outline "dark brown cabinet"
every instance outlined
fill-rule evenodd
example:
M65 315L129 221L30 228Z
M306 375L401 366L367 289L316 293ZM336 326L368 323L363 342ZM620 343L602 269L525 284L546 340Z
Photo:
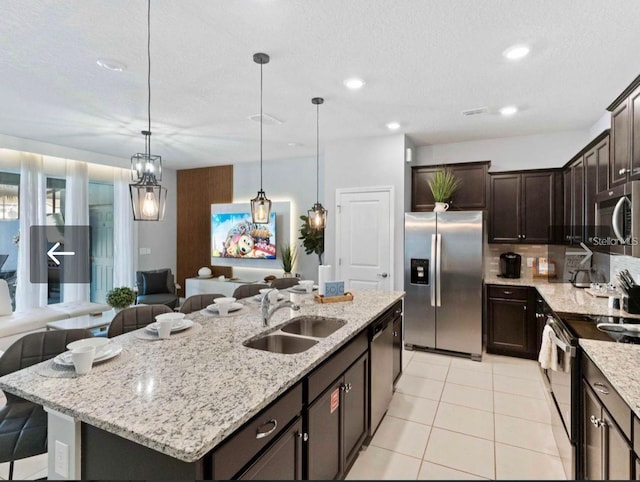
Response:
M565 236L563 242L567 244L578 244L584 240L584 227L585 179L584 156L580 155L571 161L570 165L565 169L564 174L565 189L564 210L565 214L564 225Z
M403 339L403 329L402 324L403 320L402 317L397 317L393 323L393 375L394 385L398 380L402 372Z
M353 463L368 432L368 378L369 360L368 355L363 355L345 374L342 390L343 422L343 434L342 443L344 448L343 453L344 457L343 466L345 471Z
M516 287L504 285L487 285L487 352L497 354L534 359L537 355L537 325L533 300L535 291L525 287Z
M556 214L559 210L556 205L556 184L561 181L556 171L546 170L503 173L490 175L490 196L491 200L489 241L495 243L554 243L555 232L550 228L554 225Z
M452 197L450 209L457 210L481 210L487 208L487 178L490 161L453 164L441 166L417 166L412 168L412 211L432 211L435 205L431 191L428 184L434 173L443 167L449 168L462 183Z
M304 435L302 431L302 418L298 417L288 430L286 430L270 448L260 456L256 462L243 474L238 478L241 480L302 480L302 444Z
M596 202L597 194L602 191L607 190L608 186L609 144L608 134L587 151L584 155L584 216L585 236L588 241L595 235L596 213Z
M630 180L640 179L640 76L607 108L611 113L610 151L609 174L609 187L613 187L624 183Z

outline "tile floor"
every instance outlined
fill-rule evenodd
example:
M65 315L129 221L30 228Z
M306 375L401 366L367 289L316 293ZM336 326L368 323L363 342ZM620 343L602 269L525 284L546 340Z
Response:
M361 452L346 479L411 479L415 480L480 479L566 479L551 430L550 415L537 362L485 354L481 363L466 359L421 352L404 351L404 373L399 381L389 409L370 445Z

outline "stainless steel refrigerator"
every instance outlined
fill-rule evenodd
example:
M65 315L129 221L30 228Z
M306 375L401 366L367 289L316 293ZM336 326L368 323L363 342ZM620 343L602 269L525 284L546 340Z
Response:
M406 294L404 309L405 343L410 348L416 347L457 352L469 354L475 359L481 358L482 348L482 314L484 223L482 211L461 211L457 212L425 212L405 213L405 275L404 286Z

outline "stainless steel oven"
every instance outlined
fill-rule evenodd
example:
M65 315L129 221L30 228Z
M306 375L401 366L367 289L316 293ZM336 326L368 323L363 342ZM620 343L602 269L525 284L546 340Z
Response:
M640 181L633 181L600 193L597 197L595 237L589 240L596 249L608 252L627 255L636 257L640 257Z

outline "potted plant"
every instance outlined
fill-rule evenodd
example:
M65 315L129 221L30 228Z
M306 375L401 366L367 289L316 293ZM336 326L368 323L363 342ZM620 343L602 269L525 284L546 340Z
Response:
M315 254L318 256L319 264L322 265L322 256L324 252L324 229L318 229L318 230L310 228L307 215L301 215L300 218L303 222L300 228L300 235L298 239L302 240L306 254Z
M296 258L296 253L295 249L289 244L284 244L280 249L281 256L282 260L282 265L284 272L284 277L292 277L293 266L295 262Z
M107 304L111 306L115 312L118 312L134 303L136 299L136 295L134 291L128 287L117 287L119 288L114 288L108 292L106 296L106 300Z
M461 183L461 181L455 176L451 170L446 167L435 172L433 178L428 181L428 184L434 197L435 205L433 211L438 212L442 212L448 210L449 206L448 202Z

